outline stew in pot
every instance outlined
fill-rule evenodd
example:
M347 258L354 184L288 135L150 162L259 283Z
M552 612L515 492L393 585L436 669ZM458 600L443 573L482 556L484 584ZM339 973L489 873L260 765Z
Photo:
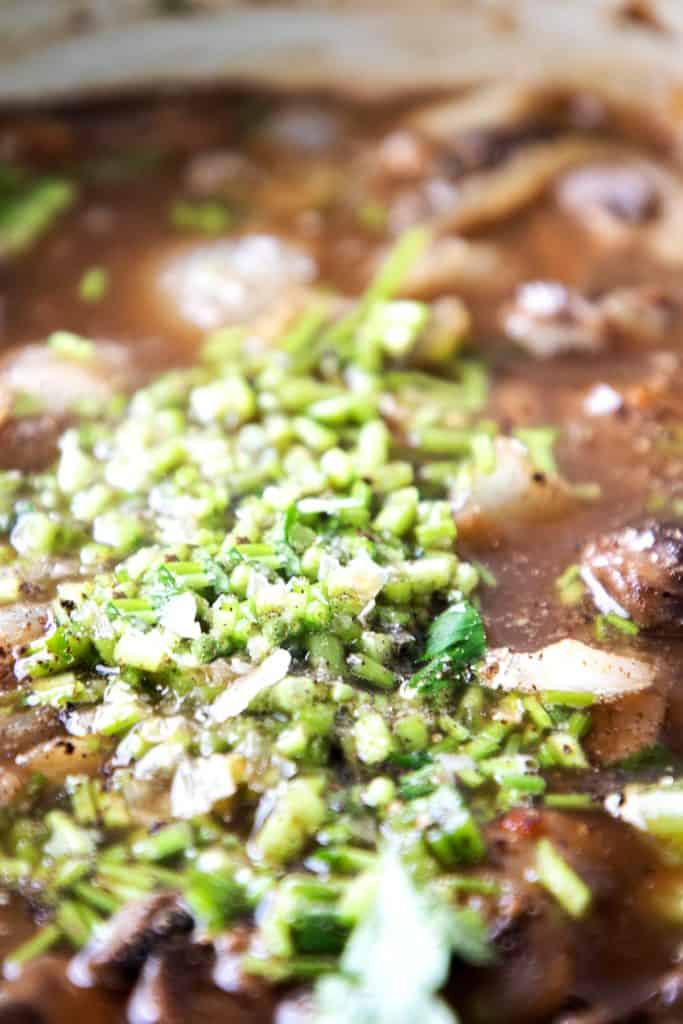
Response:
M666 136L594 93L498 85L382 105L242 91L3 115L0 121L0 912L0 1022L57 1022L349 1024L608 1024L683 1020L683 398L683 179Z

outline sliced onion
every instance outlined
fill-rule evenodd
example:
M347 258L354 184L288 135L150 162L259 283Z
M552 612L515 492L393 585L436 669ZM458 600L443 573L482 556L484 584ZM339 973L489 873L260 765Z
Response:
M161 619L161 625L176 636L187 639L196 639L202 634L200 625L196 620L197 607L196 598L193 593L187 591L171 597L164 607Z
M514 154L499 167L473 175L464 182L451 209L438 220L438 228L459 232L470 232L507 218L536 200L560 173L570 167L604 153L604 148L598 143L575 137L568 137L563 140L536 144Z
M562 516L571 508L574 501L569 486L559 474L538 473L527 446L514 438L500 437L494 441L495 465L489 469L475 466L458 480L452 489L451 498L456 524L462 537L481 546L487 546L518 528L532 523L552 521Z
M436 143L450 144L457 137L472 131L500 130L522 127L550 107L555 98L553 94L532 84L513 82L488 83L461 96L436 101L419 108L409 119L410 126Z
M573 639L564 639L532 653L513 652L506 648L491 651L486 658L481 676L483 684L492 688L525 692L548 691L591 694L597 702L617 700L627 695L645 690L653 685L655 673L654 667L644 660L615 654L598 649Z
M172 813L175 818L188 819L207 813L218 803L229 798L235 794L239 780L235 778L235 760L229 755L215 754L192 760L188 758L183 759L178 766L173 779L170 796Z
M235 678L212 704L211 714L215 721L222 722L243 712L261 692L282 680L287 675L291 662L291 653L279 647L256 668L242 676Z
M43 411L60 416L79 400L108 400L117 390L126 389L135 378L129 354L121 344L98 342L92 359L81 361L59 354L46 345L30 344L8 352L0 364L0 386L5 387L13 394L24 394L36 399Z

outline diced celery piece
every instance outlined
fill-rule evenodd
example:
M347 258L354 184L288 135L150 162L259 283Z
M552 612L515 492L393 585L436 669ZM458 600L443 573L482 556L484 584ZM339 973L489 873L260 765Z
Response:
M591 892L586 884L561 855L550 841L544 838L540 840L537 846L536 869L540 883L550 892L570 916L577 918L583 917L589 909L591 902Z
M89 303L96 303L103 299L107 291L109 283L109 275L107 269L101 266L94 266L87 269L83 274L79 282L78 291L79 298L84 302Z
M114 659L116 663L151 672L157 672L164 663L168 661L170 652L169 640L167 634L159 629L153 629L145 633L131 626L126 628L118 640L114 650Z
M59 528L57 522L49 518L46 514L39 512L27 512L20 517L10 533L10 541L12 545L19 554L30 556L49 554L52 550L56 540Z
M353 733L357 755L362 762L368 765L378 764L386 760L393 748L393 744L391 734L382 716L375 712L362 712L354 725Z
M51 226L56 217L72 203L76 196L76 187L66 180L54 179L44 179L14 194L10 193L0 204L0 253L14 255L29 247Z
M277 865L289 862L301 852L309 838L318 830L326 815L326 806L321 796L322 780L315 778L298 778L284 785L276 795L274 807L253 839L252 844L256 854L266 862Z

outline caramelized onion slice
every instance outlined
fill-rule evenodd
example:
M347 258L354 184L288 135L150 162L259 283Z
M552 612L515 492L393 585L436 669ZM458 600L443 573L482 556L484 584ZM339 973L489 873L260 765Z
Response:
M501 165L491 170L472 175L463 182L452 208L435 221L437 229L442 231L473 232L509 217L539 198L557 175L576 164L598 157L606 151L601 143L575 136L570 136L559 140L535 144L515 153Z
M498 246L493 243L450 236L434 239L406 275L401 292L414 298L427 299L446 291L483 286L490 288L494 282L496 289L505 287L512 277L512 267Z
M126 390L134 380L130 358L124 346L105 341L96 343L92 358L82 359L71 358L53 350L49 345L29 344L7 353L0 364L0 388L8 390L10 394L28 396L36 400L41 410L57 416L65 414L76 403L85 400L105 401L120 390Z
M215 721L222 722L243 712L256 696L271 686L279 682L287 675L291 662L291 656L288 651L278 648L253 670L235 678L217 698L212 707L212 716Z
M486 658L481 678L484 685L497 689L536 692L546 691L589 694L595 697L595 702L614 701L629 695L647 690L655 684L655 668L645 660L616 654L595 648L576 640L567 638L530 653L514 652L504 648L491 651Z
M474 131L488 131L520 127L547 111L557 98L552 92L532 84L519 82L496 82L486 84L460 96L430 103L418 109L408 120L412 128L433 141L446 145L460 135Z
M457 482L451 495L455 521L462 536L479 545L486 545L512 533L519 528L535 522L551 521L565 514L574 504L571 488L559 474L549 474L538 471L526 446L514 438L501 437L494 442L495 464L490 470L474 466L468 475Z

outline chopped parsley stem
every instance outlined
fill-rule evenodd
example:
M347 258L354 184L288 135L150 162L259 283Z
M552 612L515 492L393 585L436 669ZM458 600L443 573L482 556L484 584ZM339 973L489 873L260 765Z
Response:
M5 975L11 978L17 973L21 965L45 953L61 939L62 933L60 927L55 923L49 923L36 932L31 938L6 956L4 963L4 969Z
M545 796L544 801L545 805L552 808L560 810L587 810L594 809L596 805L595 801L590 794L580 793L550 793Z
M582 918L588 910L591 902L591 893L589 888L549 840L544 838L539 841L536 852L536 869L539 881L554 897L557 901L571 917Z
M388 690L395 687L397 681L396 674L374 659L364 654L358 653L351 653L347 659L347 663L353 675L374 686Z
M133 844L132 851L134 857L139 860L146 861L161 861L186 851L192 843L193 835L191 827L186 822L177 822L166 826L156 832L138 840Z

